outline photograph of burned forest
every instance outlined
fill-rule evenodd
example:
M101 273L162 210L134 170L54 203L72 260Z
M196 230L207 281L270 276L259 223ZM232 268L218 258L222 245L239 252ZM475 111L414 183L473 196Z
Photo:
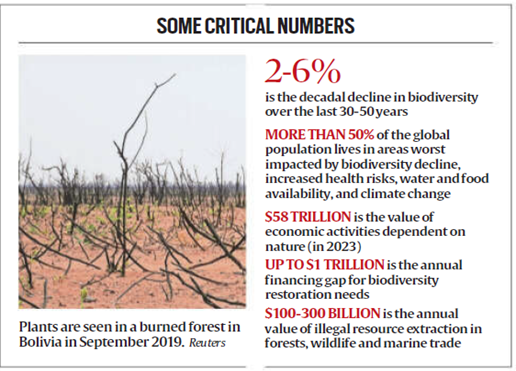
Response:
M245 59L241 56L21 56L20 61L20 126L18 172L18 216L19 226L18 281L19 309L171 308L241 309L246 307L246 182L245 159Z

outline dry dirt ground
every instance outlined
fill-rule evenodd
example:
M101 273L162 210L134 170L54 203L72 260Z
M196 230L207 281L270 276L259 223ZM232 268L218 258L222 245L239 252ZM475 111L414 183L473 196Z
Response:
M77 214L77 225L72 232L68 214L63 208L55 212L54 218L48 209L29 213L20 217L20 243L25 252L32 277L32 289L29 284L29 276L21 252L19 262L19 296L40 308L197 308L210 308L214 305L223 308L244 308L246 300L246 282L245 271L246 257L245 240L232 254L234 259L229 258L222 247L197 233L188 233L183 227L179 227L179 213L170 207L148 206L140 207L138 220L134 211L128 218L129 239L137 244L131 254L138 264L131 260L127 260L125 276L121 275L119 262L117 271L108 272L106 253L111 257L115 249L90 236L95 236L104 241L115 241L112 225L108 222L109 210L97 208L87 214L86 207ZM232 216L225 214L216 228L217 235L229 246L237 244L245 234L245 209L234 209ZM205 216L192 217L204 233L210 231L202 221ZM40 247L36 241L46 244L67 257ZM172 251L172 257L156 232L162 235ZM32 308L29 304L20 299L20 308ZM208 265L195 267L199 264L210 262L217 258L221 259ZM115 256L122 256L120 248ZM68 257L72 257L81 261L71 261ZM163 270L171 272L168 276Z

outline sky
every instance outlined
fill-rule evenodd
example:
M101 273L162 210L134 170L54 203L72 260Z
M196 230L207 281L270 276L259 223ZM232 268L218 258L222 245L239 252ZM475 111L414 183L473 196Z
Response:
M76 166L90 180L96 174L103 173L112 181L120 177L121 162L113 142L122 143L123 135L154 88L155 83L162 83L176 72L177 76L158 90L146 108L148 131L144 145L138 157L138 161L151 160L155 163L168 160L175 164L181 158L189 170L197 169L202 179L213 180L222 154L225 159L225 172L232 181L245 162L245 56L32 56L20 56L20 154L27 159L32 142L32 167L37 175L43 174L40 168L58 165L62 158L68 165L69 170ZM135 154L145 130L145 120L143 116L129 135L126 146L129 159Z

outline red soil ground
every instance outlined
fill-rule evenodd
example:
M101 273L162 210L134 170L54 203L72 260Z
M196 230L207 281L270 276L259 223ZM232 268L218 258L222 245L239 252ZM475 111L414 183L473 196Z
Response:
M203 300L202 295L193 291L196 282L204 294L230 301L246 304L246 275L228 256L212 264L191 270L199 276L192 275L174 264L172 257L168 259L168 270L180 275L189 288L176 277L169 275L173 296L168 298L170 291L163 272L167 249L149 227L162 234L169 245L188 258L189 262L179 254L173 253L187 271L197 264L210 261L225 254L221 247L197 234L192 235L202 245L198 247L184 228L178 228L178 212L169 207L146 206L140 209L138 222L133 211L127 223L134 231L128 236L139 246L132 254L139 264L151 272L145 272L132 261L127 261L125 277L118 271L109 273L102 245L99 241L93 242L88 234L75 227L72 236L70 224L65 215L71 215L61 208L55 215L53 225L59 236L62 224L62 238L61 253L96 265L99 269L74 261L66 272L71 260L49 251L40 256L44 249L20 231L20 241L27 255L34 257L28 261L32 275L33 287L29 288L27 271L24 267L24 261L20 253L19 286L19 295L39 307L62 309L67 308L213 308ZM47 244L55 240L55 234L51 231L52 217L48 210L44 210L20 217L20 226L33 238ZM80 210L76 223L90 233L107 241L113 241L113 228L107 220L108 216L103 209L97 208L86 216L86 208ZM245 209L235 209L232 219L227 213L216 228L218 236L230 245L238 242L245 233ZM246 261L246 242L232 255L245 267ZM222 308L245 308L241 305L233 305L220 301L208 299ZM201 215L197 219L203 231L208 231ZM20 308L32 308L27 303L20 301ZM59 244L57 240L51 247L57 250ZM109 247L107 251L111 255L115 249ZM46 304L44 291L46 281ZM154 214L146 212L148 207Z

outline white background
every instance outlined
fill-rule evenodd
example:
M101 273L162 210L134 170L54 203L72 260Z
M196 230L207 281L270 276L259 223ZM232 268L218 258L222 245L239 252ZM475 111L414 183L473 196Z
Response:
M304 7L179 7L2 7L2 76L2 137L2 233L1 238L2 366L209 366L250 366L254 368L273 365L402 366L507 366L510 362L509 182L510 13L508 7L434 7L374 6ZM248 281L247 310L106 310L84 311L75 310L21 311L17 309L17 192L19 55L246 55L247 166L248 170ZM383 213L400 211L437 212L434 227L467 228L468 236L459 240L372 238L363 240L368 250L361 258L407 259L413 261L446 261L467 260L468 271L439 274L441 283L435 288L368 288L373 297L366 306L394 309L401 307L410 310L450 310L459 306L461 314L458 325L480 324L486 331L481 337L465 336L461 350L284 350L264 351L264 326L280 322L262 319L265 307L348 307L366 305L350 303L264 301L265 258L264 244L282 241L263 238L265 210L347 210ZM376 129L395 128L411 131L423 128L452 129L455 139L449 143L448 161L458 161L468 173L483 174L489 171L492 182L487 186L441 186L452 191L452 199L443 202L427 201L354 201L329 204L322 201L264 201L265 190L278 188L264 186L264 145L264 128L289 128L340 127L344 125ZM240 334L221 334L229 344L223 349L106 349L102 350L70 349L19 349L17 345L19 320L29 320L40 323L85 323L153 321L157 323L200 322L240 322L244 331ZM264 103L265 92L325 93L335 90L387 93L413 91L451 93L471 92L480 95L477 105L461 104L448 105L408 104L410 115L403 118L341 120L337 118L265 118L264 109L281 107ZM326 16L354 17L356 31L353 35L265 36L160 35L156 33L156 18L172 16L218 16L265 17ZM493 41L493 45L205 45L18 45L20 41L323 41ZM300 58L334 60L343 75L338 86L312 81L301 85L288 78L280 84L263 84L273 71L266 61L275 57L288 67ZM293 258L288 254L275 254L272 258ZM304 254L294 258L314 258ZM290 324L307 322L290 320Z

